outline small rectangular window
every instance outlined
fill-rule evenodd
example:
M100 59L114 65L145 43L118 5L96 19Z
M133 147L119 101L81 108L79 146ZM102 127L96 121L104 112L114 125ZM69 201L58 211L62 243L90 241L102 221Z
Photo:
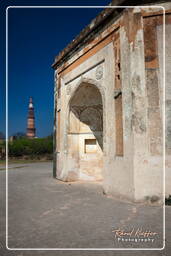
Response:
M96 153L97 152L97 148L96 139L85 139L85 153Z

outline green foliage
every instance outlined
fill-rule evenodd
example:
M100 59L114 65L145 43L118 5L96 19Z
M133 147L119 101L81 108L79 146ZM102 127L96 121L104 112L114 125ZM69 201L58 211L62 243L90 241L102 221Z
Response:
M52 138L38 138L30 139L26 138L22 138L20 139L14 140L13 142L9 142L9 149L8 153L10 157L14 157L29 156L32 158L42 155L48 154L52 154L53 152L53 142Z
M167 205L171 205L171 195L169 195L169 197L165 199L165 204Z
M15 139L19 139L26 138L26 134L22 132L19 132L15 133L12 135Z
M5 151L6 145L4 140L0 140L0 160L4 160L5 158Z

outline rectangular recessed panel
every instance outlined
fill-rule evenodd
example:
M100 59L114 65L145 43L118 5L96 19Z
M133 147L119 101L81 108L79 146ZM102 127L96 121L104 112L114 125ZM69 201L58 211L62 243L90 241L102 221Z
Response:
M96 153L97 152L97 148L96 139L85 139L85 153Z
M123 124L122 120L123 116L122 105L122 92L121 73L121 67L120 48L120 39L119 37L114 41L114 45L115 63L115 89L116 93L118 90L118 94L115 98L115 118L116 136L115 138L116 142L116 156L123 156Z

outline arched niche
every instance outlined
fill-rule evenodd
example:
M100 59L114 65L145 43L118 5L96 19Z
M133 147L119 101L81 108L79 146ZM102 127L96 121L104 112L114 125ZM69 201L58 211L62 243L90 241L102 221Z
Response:
M77 173L75 177L82 179L98 180L102 179L103 155L103 109L102 96L100 90L94 85L86 82L82 82L77 88L71 98L69 102L68 131L68 164L69 170L72 174Z

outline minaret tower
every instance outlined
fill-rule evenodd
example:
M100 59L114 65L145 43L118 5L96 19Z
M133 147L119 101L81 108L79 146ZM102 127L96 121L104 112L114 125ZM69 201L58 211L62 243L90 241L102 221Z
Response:
M34 110L33 101L32 97L30 97L29 106L28 114L27 123L27 137L30 138L34 138L35 136L36 131L35 127L35 123Z

